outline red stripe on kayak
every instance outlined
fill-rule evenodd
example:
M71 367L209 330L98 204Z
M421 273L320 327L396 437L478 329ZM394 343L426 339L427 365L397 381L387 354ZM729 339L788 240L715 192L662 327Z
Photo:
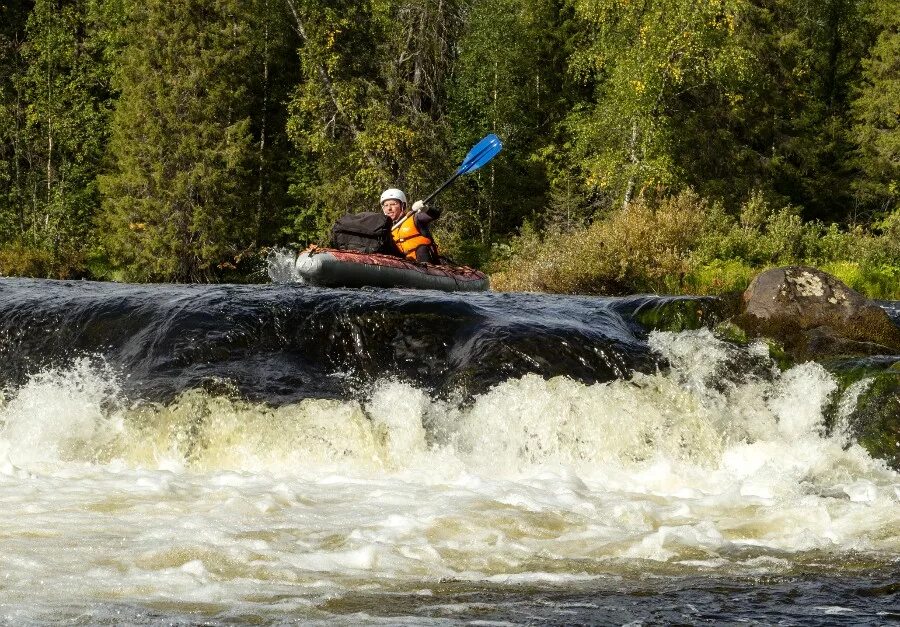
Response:
M305 251L311 255L325 253L329 253L337 260L365 265L389 267L417 272L421 274L450 277L462 281L481 281L487 278L485 274L475 269L464 266L441 266L429 264L412 262L398 257L388 255L364 253L344 250L317 247L313 246Z

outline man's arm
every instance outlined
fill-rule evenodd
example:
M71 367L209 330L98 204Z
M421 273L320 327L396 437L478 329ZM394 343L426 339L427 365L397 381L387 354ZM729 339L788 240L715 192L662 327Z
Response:
M427 221L419 223L425 225L439 218L442 211L437 206L431 205L425 205L423 201L419 200L412 205L412 211L418 214L417 218L423 218L427 216Z

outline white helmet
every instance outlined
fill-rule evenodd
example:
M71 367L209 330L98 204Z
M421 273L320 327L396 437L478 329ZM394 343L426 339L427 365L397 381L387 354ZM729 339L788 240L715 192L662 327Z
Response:
M405 208L407 202L407 198L405 194L402 190L395 188L389 188L382 193L380 197L380 205L382 205L386 200L393 199L399 200Z

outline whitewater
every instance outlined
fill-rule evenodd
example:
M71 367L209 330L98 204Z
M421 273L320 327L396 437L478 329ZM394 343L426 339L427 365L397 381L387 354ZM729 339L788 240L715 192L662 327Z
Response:
M843 389L822 365L811 362L780 371L761 342L739 347L704 330L648 333L644 341L655 366L604 381L534 372L512 376L475 393L454 392L387 371L361 382L354 372L340 375L355 381L344 394L273 401L250 397L231 387L190 386L150 400L135 393L134 375L100 352L76 355L8 381L0 412L0 615L3 624L443 624L787 622L793 624L883 624L896 620L900 545L900 476L850 438L846 421L867 381Z

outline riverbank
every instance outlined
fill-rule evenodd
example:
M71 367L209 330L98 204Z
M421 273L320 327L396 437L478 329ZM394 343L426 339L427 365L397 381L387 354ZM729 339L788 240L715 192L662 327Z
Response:
M900 300L900 212L850 229L817 221L803 221L796 207L776 207L758 196L750 199L735 216L728 213L718 204L689 191L653 201L640 198L626 208L610 209L583 227L524 228L517 237L487 249L460 238L446 223L438 228L436 237L443 252L459 262L488 271L493 290L613 296L640 293L683 295L723 295L743 291L757 274L772 267L791 265L813 266L835 276L853 289L872 299ZM100 249L56 255L19 245L0 246L0 276L125 281L128 277L111 265ZM234 262L209 268L208 281L216 283L268 283L272 254L283 249L262 247L247 251ZM295 253L299 245L286 249Z
M791 265L813 266L826 271L871 299L900 300L900 211L883 220L848 230L816 221L804 222L794 208L773 206L758 196L745 203L737 216L728 215L722 207L689 191L657 201L636 200L628 208L611 210L588 226L564 232L542 234L526 229L494 264L491 287L500 291L532 291L557 293L619 295L641 293L717 295L743 291L757 274L771 267Z

